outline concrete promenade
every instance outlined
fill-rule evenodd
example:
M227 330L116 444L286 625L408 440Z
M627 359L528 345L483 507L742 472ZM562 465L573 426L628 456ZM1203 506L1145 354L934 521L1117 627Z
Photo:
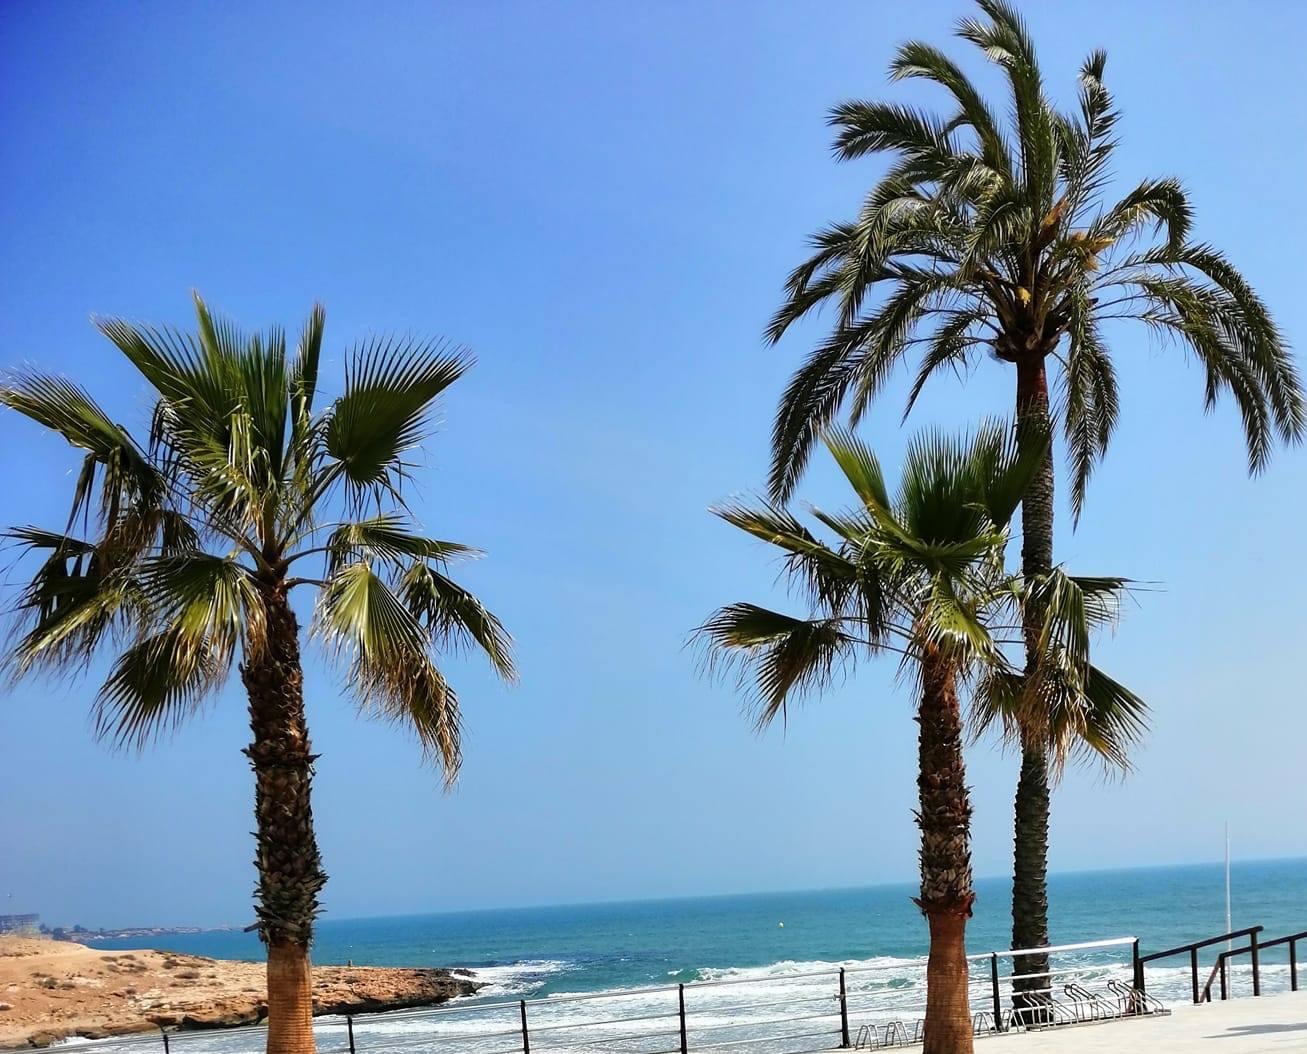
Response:
M1169 1016L1117 1021L996 1037L977 1041L977 1050L985 1054L1120 1054L1137 1051L1152 1054L1307 1054L1307 991L1259 997L1245 997L1198 1006L1180 1005Z

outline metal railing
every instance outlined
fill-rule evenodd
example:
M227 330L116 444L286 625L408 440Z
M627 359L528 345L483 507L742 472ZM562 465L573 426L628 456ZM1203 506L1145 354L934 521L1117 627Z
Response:
M1261 986L1261 952L1287 944L1290 991L1298 991L1297 941L1307 940L1307 930L1269 940L1259 940L1255 934L1246 946L1238 948L1229 948L1219 954L1202 992L1202 1001L1210 1002L1213 983L1220 976L1220 1000L1229 999L1230 983L1228 961L1237 956L1248 954L1251 960L1254 990L1254 995L1259 995Z
M1159 1001L1147 1001L1134 987L1138 941L1134 936L1098 941L991 953L991 975L993 979L993 1016L1002 1031L1017 1029L1032 1030L1157 1013L1169 1013ZM1132 950L1129 962L1093 962L1061 967L1050 961L1049 970L1033 973L1015 973L1015 963L1021 956L1044 955L1052 959L1070 954L1092 952L1101 954L1110 949L1127 947ZM1017 994L1016 981L1039 983L1021 987L1019 1001L1014 998L1012 1007L1004 1012L999 983L1004 981L1013 995ZM1005 956L1012 960L1013 972L1000 976L997 961ZM1107 989L1106 993L1090 992L1084 984L1099 982ZM1114 971L1122 972L1129 983L1119 977L1108 976Z
M1192 1000L1195 1005L1201 1002L1199 975L1199 951L1204 948L1239 938L1248 937L1252 951L1254 986L1254 995L1260 995L1260 977L1257 947L1257 935L1264 927L1254 926L1208 938L1141 956L1136 951L1135 974L1135 986L1142 991L1146 989L1145 965L1152 962L1185 954L1189 955L1191 976Z
M925 957L715 979L613 991L494 1001L467 999L429 1008L315 1018L314 1027L319 1054L558 1054L803 1054L840 1049L883 1049L921 1043L924 1020L926 961ZM975 1034L1079 1025L1165 1011L1161 1004L1136 988L1131 978L1138 959L1136 939L1126 937L1045 948L968 955L969 1014ZM97 1040L97 1054L160 1054L205 1054L262 1054L267 1032L261 1025L228 1029L192 1029ZM1035 1018L1015 1007L1016 982L1039 982L1048 1000L1045 1017ZM1018 957L1038 952L1050 955L1050 970L1038 975L1017 973Z
M926 961L925 957L758 976L732 977L606 992L495 1001L464 1000L432 1008L315 1019L320 1054L546 1054L745 1054L802 1054L839 1049L882 1049L921 1043L924 1019ZM969 1016L976 1034L1086 1024L1165 1010L1131 983L1138 949L1133 937L1049 947L968 955ZM259 1054L266 1033L260 1028L163 1033L164 1054ZM1014 1006L1015 982L1040 982L1048 1000L1045 1017L1037 1018ZM106 1040L97 1054L156 1054L160 1040L158 1035ZM1037 975L1017 973L1016 957L1036 952L1050 955L1050 970Z
M1230 991L1229 960L1236 956L1249 955L1253 996L1261 996L1263 986L1263 968L1262 953L1268 949L1288 945L1288 971L1291 991L1298 991L1297 962L1297 942L1307 939L1307 930L1267 941L1260 938L1265 928L1259 925L1244 928L1144 955L1135 950L1134 987L1143 993L1146 988L1145 965L1181 955L1187 955L1190 978L1191 997L1194 1004L1210 1002L1213 982L1219 977L1221 982L1221 999L1227 999ZM1200 950L1244 939L1248 942L1239 948L1229 947L1218 955L1205 984L1200 983Z

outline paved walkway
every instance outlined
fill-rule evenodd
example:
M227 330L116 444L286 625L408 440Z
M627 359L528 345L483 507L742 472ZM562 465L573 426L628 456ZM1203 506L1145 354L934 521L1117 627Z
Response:
M1307 1054L1307 991L1259 997L1245 997L1198 1006L1178 1006L1170 1016L1112 1022L991 1038L976 1044L982 1054L1117 1054L1138 1051L1148 1054L1288 1054L1292 1051Z

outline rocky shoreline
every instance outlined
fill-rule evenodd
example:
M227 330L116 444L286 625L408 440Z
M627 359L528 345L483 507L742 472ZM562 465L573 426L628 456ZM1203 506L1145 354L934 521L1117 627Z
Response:
M214 1029L259 1024L267 1014L263 964L222 960L158 951L104 951L66 942L6 939L0 942L0 1048L43 1047L72 1036L91 1039L164 1029ZM314 966L314 1015L375 1012L429 1006L475 993L481 986L466 970L377 967Z

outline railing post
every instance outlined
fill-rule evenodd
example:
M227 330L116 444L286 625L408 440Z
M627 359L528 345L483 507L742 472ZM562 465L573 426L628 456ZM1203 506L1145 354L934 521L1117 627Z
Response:
M1192 984L1192 999L1194 1004L1197 1005L1201 1002L1200 996L1198 974L1199 965L1198 960L1198 950L1196 946L1190 948Z
M530 1054L530 1044L528 1027L527 1022L527 1009L526 1002L524 999L520 1001L520 1020L522 1039L522 1046L523 1054Z
M680 1050L681 1054L688 1054L688 1044L684 988L684 983L679 983L678 988L679 1016L680 1042Z
M1298 984L1296 951L1297 939L1289 940L1289 955L1290 973L1291 991L1298 991Z
M1219 961L1220 970L1221 1000L1226 1001L1228 997L1227 962L1226 957L1222 956Z
M346 1019L348 1042L348 1046L349 1054L356 1054L354 1030L352 1016L347 1014Z
M1253 984L1253 996L1261 996L1259 954L1258 931L1255 927L1249 934Z
M839 996L841 1027L841 1048L847 1048L851 1047L847 1006L847 996L845 974L845 968L841 967L839 971Z
M165 1054L170 1054L170 1046L168 1034L165 1030L161 1029L161 1033L163 1041L164 1049Z
M1139 942L1137 938L1133 942L1132 950L1133 960L1133 983L1135 988L1142 994L1145 990L1145 979L1143 965L1140 955Z
M1003 1031L1001 1022L1002 1010L1002 1005L1000 991L998 966L996 953L991 953L990 969L994 1020L994 1029L995 1033Z

